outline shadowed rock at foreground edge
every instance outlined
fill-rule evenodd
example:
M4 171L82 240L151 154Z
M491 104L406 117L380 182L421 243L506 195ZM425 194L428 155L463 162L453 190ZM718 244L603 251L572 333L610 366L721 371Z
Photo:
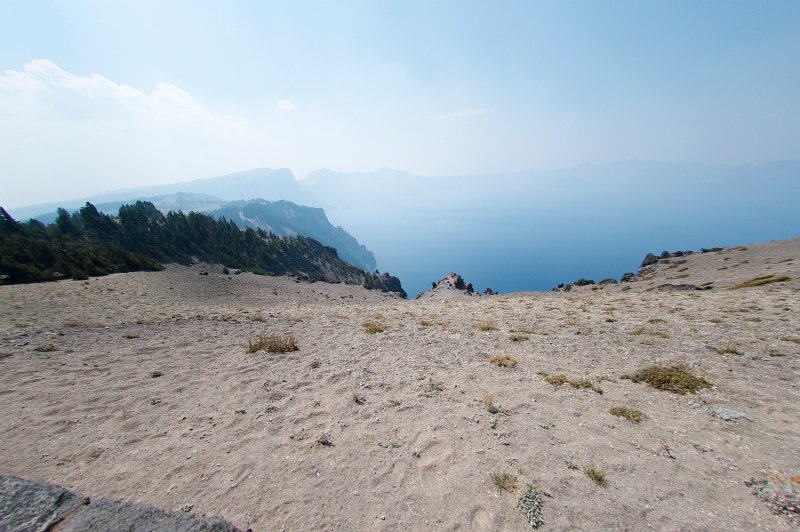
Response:
M160 531L187 531L232 532L241 530L219 517L205 518L166 512L147 505L103 500L93 501L89 498L55 485L22 479L12 476L0 475L0 530L31 531L47 530L68 531L101 530Z

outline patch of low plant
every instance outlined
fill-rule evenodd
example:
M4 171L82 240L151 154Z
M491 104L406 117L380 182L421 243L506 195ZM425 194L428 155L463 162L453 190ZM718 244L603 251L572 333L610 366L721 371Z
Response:
M58 351L58 347L56 345L52 344L44 344L46 345L41 345L34 348L33 351L38 352L51 352Z
M795 476L792 481L785 481L781 478L767 479L758 479L752 478L744 484L751 489L751 493L766 503L774 513L785 516L793 525L800 526L800 483L794 480Z
M529 337L525 335L517 334L512 334L509 339L513 342L519 342L528 341Z
M127 333L123 335L124 340L125 339L136 339L140 338L140 335L133 333Z
M477 325L477 329L481 331L493 331L498 330L497 325L493 322L488 321L486 322L482 322Z
M659 331L642 328L639 328L631 332L628 334L635 336L640 336L645 335L654 336L662 338L670 338L669 334Z
M496 414L501 412L501 408L495 404L495 400L494 396L490 394L486 394L483 399L484 406L488 412L492 414Z
M783 282L791 280L791 277L783 275L781 276L767 275L754 278L750 280L731 286L730 289L737 289L751 287L756 287L779 282Z
M491 472L490 476L495 487L499 493L507 492L508 493L515 494L519 489L519 483L517 478L514 474L505 473Z
M533 529L537 529L544 525L542 492L533 484L528 484L521 494L517 501L517 506L525 516L526 519Z
M604 472L594 466L585 466L583 469L584 474L592 480L596 484L601 487L606 487L607 483L606 476Z
M746 355L745 354L745 353L735 348L731 347L726 347L728 348L714 349L718 354L732 354L742 356Z
M155 370L156 371L151 371L150 376L152 378L158 378L164 375L163 374L161 371Z
M693 374L689 368L684 364L678 364L671 366L652 366L641 369L632 374L621 375L623 379L628 379L635 383L644 382L657 389L667 391L678 394L695 393L702 389L709 388L713 385L704 378Z
M372 321L367 321L362 324L363 330L368 334L375 334L384 332L388 329L385 325L378 322Z
M518 362L516 358L505 355L494 355L490 358L490 362L500 367L512 368L516 366Z
M430 327L434 325L434 322L427 320L421 320L420 323L420 325L426 327Z
M247 352L251 354L261 351L266 351L274 353L284 353L298 351L299 349L297 345L295 336L292 334L260 334L255 339L249 338Z
M609 411L612 415L625 418L633 423L637 424L648 418L645 413L641 411L635 409L624 407L612 407Z
M585 379L583 380L571 379L561 373L556 375L549 375L545 377L545 381L554 386L558 387L564 384L568 384L574 388L579 389L590 389L597 393L602 394L604 391L589 380Z

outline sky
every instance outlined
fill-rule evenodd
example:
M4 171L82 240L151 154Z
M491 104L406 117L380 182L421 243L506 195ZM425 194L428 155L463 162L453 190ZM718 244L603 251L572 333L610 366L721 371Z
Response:
M800 159L800 1L780 1L468 1L226 1L0 0L0 206L13 207L80 197L107 190L209 177L259 167L289 167L300 179L319 167L351 172L393 167L421 175L452 175L549 169L638 158L658 161L738 164Z

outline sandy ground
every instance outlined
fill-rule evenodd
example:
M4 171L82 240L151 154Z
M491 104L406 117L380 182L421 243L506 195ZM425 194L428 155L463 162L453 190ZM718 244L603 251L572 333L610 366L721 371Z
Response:
M0 472L55 483L95 497L106 497L224 517L253 530L306 529L379 530L415 529L530 530L513 494L498 492L489 474L508 473L542 488L544 529L789 530L790 522L774 513L743 484L752 477L787 479L800 473L800 239L687 257L686 264L659 266L651 280L562 293L533 292L443 301L405 301L346 285L298 284L287 278L223 275L218 267L202 277L198 268L171 266L164 272L124 274L95 279L0 288ZM684 362L715 385L695 395L679 396L619 377L648 365ZM284 354L246 353L247 341L260 333L292 333L300 351ZM592 379L605 393L547 384L544 375L561 373L576 379ZM765 274L792 276L790 281L734 290L725 287ZM663 283L714 283L712 291L660 292L652 288ZM637 425L608 413L616 405L644 410L649 419ZM713 405L745 414L739 421L723 421L705 413ZM597 486L581 469L591 465L606 473L607 486ZM517 358L515 368L499 368L488 361L495 353ZM383 324L387 331L368 335L361 325L367 320ZM483 402L490 393L501 412L491 415ZM332 445L318 444L325 435Z

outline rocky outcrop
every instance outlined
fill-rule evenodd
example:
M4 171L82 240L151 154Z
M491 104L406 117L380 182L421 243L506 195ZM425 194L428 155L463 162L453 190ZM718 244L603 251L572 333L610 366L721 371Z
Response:
M483 294L476 292L472 283L467 283L458 273L452 272L444 277L438 283L433 281L431 290L422 293L417 296L417 299L425 299L432 298L447 299L455 297L466 297L486 295L494 295L497 293L488 287Z
M170 513L147 505L112 501L103 499L94 500L56 485L38 482L5 475L0 475L0 529L24 531L57 530L64 532L74 532L90 530L165 530L185 532L196 531L221 532L236 532L241 530L219 517L203 518L186 513Z

